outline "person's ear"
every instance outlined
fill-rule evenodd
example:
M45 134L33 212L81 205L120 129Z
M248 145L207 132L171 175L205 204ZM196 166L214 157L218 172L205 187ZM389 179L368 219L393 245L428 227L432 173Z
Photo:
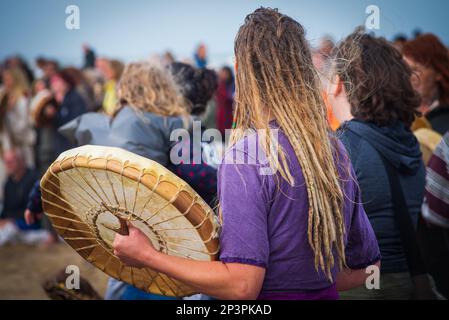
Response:
M237 73L238 65L237 59L235 57L234 62L234 74L236 74Z

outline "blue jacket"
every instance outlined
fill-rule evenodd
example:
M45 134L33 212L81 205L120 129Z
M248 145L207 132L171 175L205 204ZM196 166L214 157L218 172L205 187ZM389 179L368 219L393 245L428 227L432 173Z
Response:
M55 127L58 128L62 126L76 118L81 115L87 112L87 105L82 97L75 89L71 89L71 90L67 92L61 105L58 110L55 120ZM63 152L76 146L70 142L70 141L58 132L55 132L55 152L56 156Z
M388 177L381 158L380 154L397 169L409 212L416 226L423 199L425 182L425 169L421 156L419 144L412 132L402 123L398 123L390 127L379 127L373 124L363 122L356 120L352 120L343 124L338 133L350 156L361 190L363 205L374 230L380 247L382 258L381 269L383 273L407 272L408 268L398 228L395 222L392 199Z

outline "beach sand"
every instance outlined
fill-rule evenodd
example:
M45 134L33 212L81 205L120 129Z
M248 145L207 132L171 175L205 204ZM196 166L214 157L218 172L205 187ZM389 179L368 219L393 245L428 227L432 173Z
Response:
M75 265L79 267L81 276L88 280L97 292L104 297L107 281L107 275L87 262L65 243L59 243L46 248L33 246L19 245L9 245L4 247L0 247L0 299L49 299L40 285L46 280L54 276L69 265Z

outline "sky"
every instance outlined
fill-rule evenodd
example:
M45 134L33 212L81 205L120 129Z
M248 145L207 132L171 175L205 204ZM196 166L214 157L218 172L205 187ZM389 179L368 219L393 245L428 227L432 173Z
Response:
M0 0L0 59L12 54L19 54L30 60L42 55L51 58L56 58L67 64L80 65L82 60L82 43L89 43L99 55L128 61L148 58L153 54L171 50L179 60L190 56L199 42L204 42L208 47L212 63L231 63L234 38L246 15L261 6L274 7L299 21L306 28L308 39L314 44L323 35L329 34L338 40L351 32L357 25L364 25L367 17L365 10L368 5L377 5L380 10L380 29L375 33L390 38L399 33L410 35L417 28L423 31L435 33L449 46L449 21L447 17L449 10L449 0L412 1L408 0L287 0L269 1L243 0L110 0ZM67 15L65 11L68 5L77 5L80 11L80 30L67 30L66 25Z

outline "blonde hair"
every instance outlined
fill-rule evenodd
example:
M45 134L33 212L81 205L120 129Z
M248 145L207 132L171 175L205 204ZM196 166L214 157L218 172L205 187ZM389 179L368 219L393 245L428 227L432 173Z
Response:
M334 157L334 149L326 116L326 110L319 87L319 77L313 66L311 54L302 26L290 17L279 13L276 9L260 8L247 16L237 35L235 42L235 53L237 65L236 80L236 95L235 128L240 130L233 130L230 141L231 146L241 139L247 129L253 128L270 130L269 119L266 115L271 115L288 138L302 169L306 185L309 205L308 220L308 241L314 253L314 262L316 270L320 269L332 280L331 270L335 264L334 248L338 265L341 269L345 264L343 204L343 193ZM284 150L279 145L277 157L269 159L270 165L278 167L281 177L293 186L294 182ZM270 150L270 139L261 139L261 145L264 150ZM280 160L279 167L274 163Z
M7 68L8 69L3 70L3 74L7 73L11 76L13 80L14 86L11 90L0 90L0 131L4 130L4 119L8 111L9 105L12 101L14 104L23 96L27 96L29 93L30 86L25 74L20 68L17 67Z
M118 84L117 93L120 105L128 105L133 108L140 111L150 112L164 116L185 116L188 114L187 105L170 74L159 66L153 63L141 62L128 64L125 68Z
M13 67L11 68L7 68L2 72L10 74L12 78L14 83L14 87L11 92L8 92L9 96L16 98L16 99L29 93L30 85L25 73L19 68L17 67Z

